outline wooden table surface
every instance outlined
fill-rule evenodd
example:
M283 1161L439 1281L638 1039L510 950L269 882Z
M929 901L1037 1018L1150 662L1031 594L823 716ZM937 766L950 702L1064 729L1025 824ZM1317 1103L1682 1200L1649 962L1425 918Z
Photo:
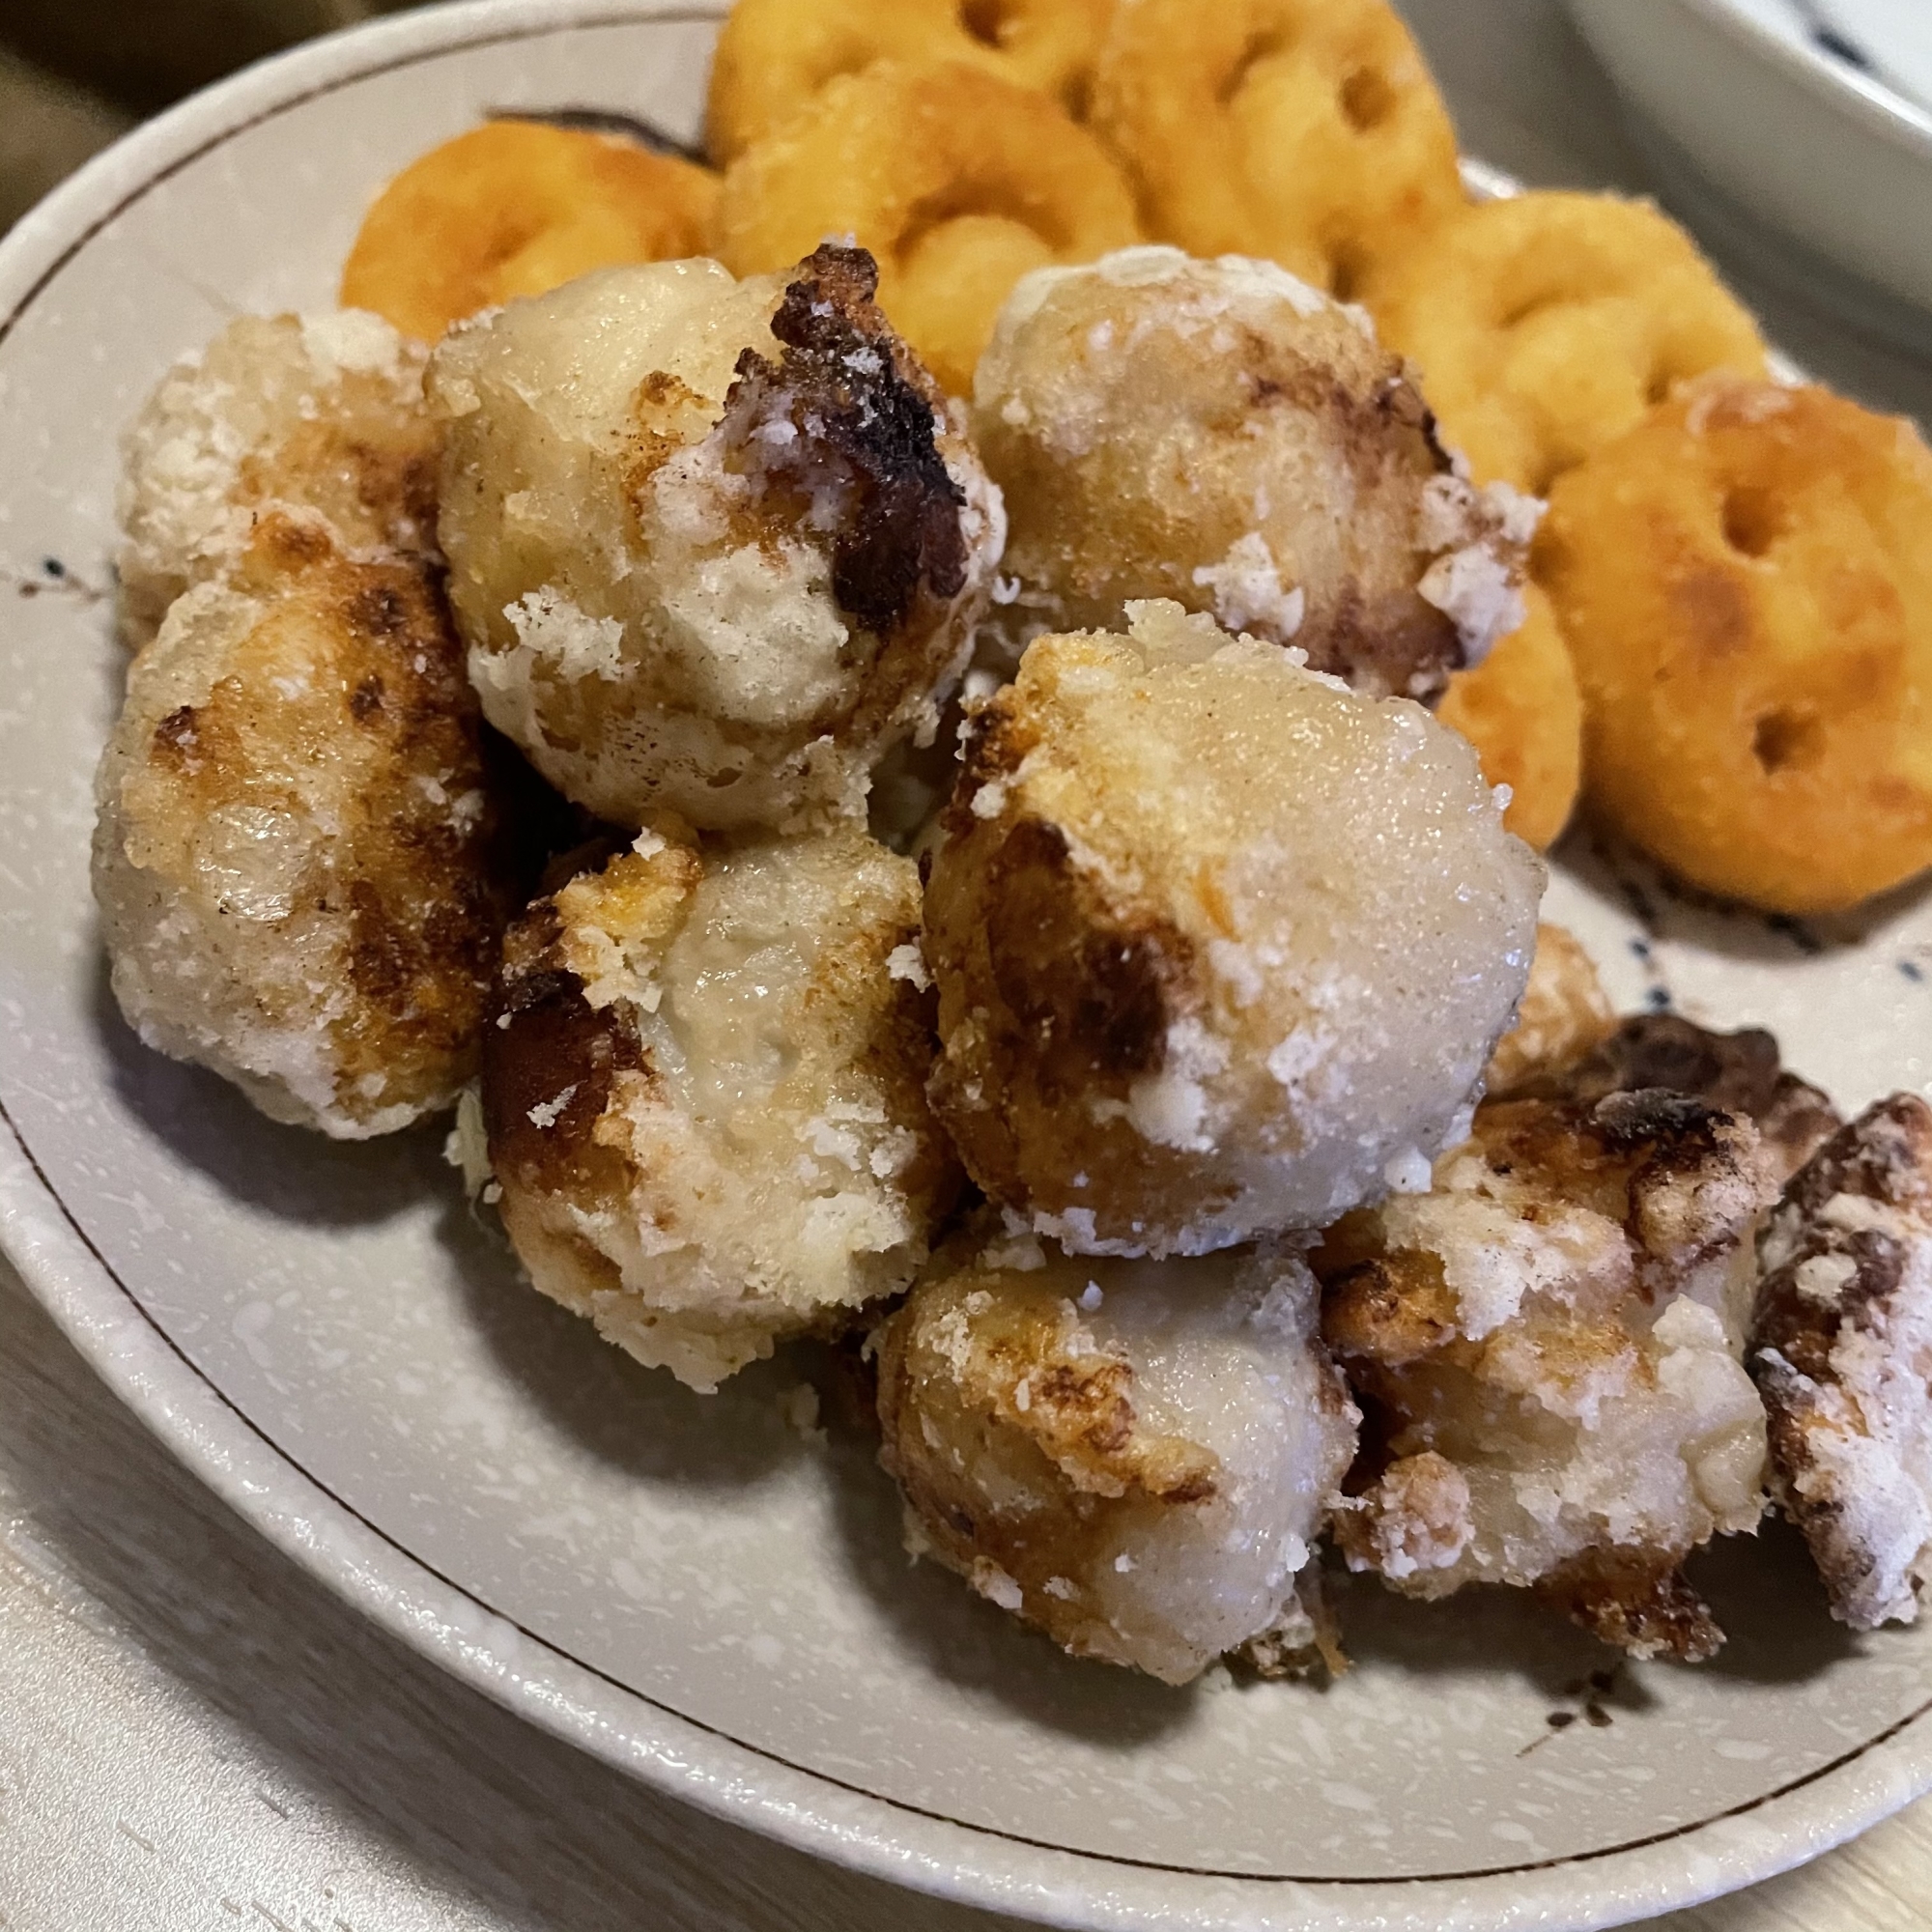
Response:
M999 1921L840 1872L675 1805L523 1724L364 1624L198 1487L114 1402L0 1263L0 1928L7 1932L654 1932L689 1927L714 1932L989 1932ZM1550 0L1408 0L1471 151L1536 183L1642 186L1645 177L1600 78ZM1899 1932L1932 1925L1932 1800L1807 1869L1667 1921L1670 1932ZM1748 286L1776 338L1812 368L1880 405L1932 412L1932 375L1852 340L1826 318Z

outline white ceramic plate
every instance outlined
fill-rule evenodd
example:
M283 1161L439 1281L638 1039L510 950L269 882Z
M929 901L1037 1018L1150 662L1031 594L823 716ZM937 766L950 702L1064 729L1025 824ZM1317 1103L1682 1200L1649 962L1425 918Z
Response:
M1864 328L1924 356L1932 351L1932 107L1885 80L1887 61L1902 85L1930 49L1924 0L1565 0L1571 14L1637 115L1636 129L1675 206L1768 277L1811 299L1822 299ZM1828 51L1820 31L1858 41L1870 65L1864 70Z
M1702 1572L1734 1641L1712 1667L1628 1667L1593 1688L1609 1657L1514 1597L1472 1595L1433 1610L1355 1588L1345 1605L1358 1668L1331 1690L1207 1682L1187 1692L1066 1660L932 1569L906 1567L890 1489L864 1454L809 1443L784 1426L777 1398L797 1371L768 1364L706 1401L639 1369L526 1289L462 1205L431 1133L355 1149L268 1124L219 1082L142 1051L106 994L88 892L89 779L121 675L106 596L117 432L164 366L237 311L324 304L367 196L404 161L495 107L606 106L695 134L714 17L708 8L491 0L391 20L302 50L207 94L127 140L41 209L0 249L0 1231L34 1289L128 1404L241 1512L367 1613L516 1709L673 1793L830 1858L990 1907L1089 1927L1587 1927L1653 1914L1764 1876L1824 1849L1932 1785L1932 1631L1854 1638L1833 1627L1788 1537L1723 1550ZM1767 1021L1846 1105L1932 1075L1932 916L1908 898L1832 934L1688 910L1584 855L1557 878L1553 909L1586 936L1623 1002L1671 996L1699 1018ZM1549 1727L1595 1698L1609 1722Z

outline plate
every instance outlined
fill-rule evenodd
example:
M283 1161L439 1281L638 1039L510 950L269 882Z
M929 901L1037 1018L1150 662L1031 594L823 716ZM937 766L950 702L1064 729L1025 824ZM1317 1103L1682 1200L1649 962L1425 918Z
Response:
M514 1709L673 1794L828 1858L995 1910L1090 1927L1585 1928L1655 1914L1766 1876L1844 1838L1932 1785L1932 1629L1855 1638L1831 1624L1795 1544L1779 1531L1716 1553L1700 1574L1734 1640L1714 1666L1607 1668L1608 1654L1504 1593L1427 1609L1351 1587L1345 1607L1357 1668L1326 1690L1209 1679L1184 1692L1065 1658L899 1548L895 1498L865 1452L802 1436L785 1419L796 1366L765 1364L705 1400L639 1369L527 1290L461 1200L433 1131L354 1148L269 1124L218 1081L140 1049L107 993L87 885L91 773L122 676L107 596L117 433L166 364L238 311L324 304L366 198L404 161L494 108L610 107L694 135L716 16L711 8L485 0L380 22L257 68L145 128L81 174L0 246L0 1232L31 1286L128 1406L245 1517L366 1613ZM1917 895L1825 929L1683 905L1628 862L1577 845L1557 870L1550 907L1592 945L1621 1004L1672 1002L1697 1017L1770 1023L1845 1105L1932 1078L1932 912ZM1595 1703L1605 1721L1549 1725Z

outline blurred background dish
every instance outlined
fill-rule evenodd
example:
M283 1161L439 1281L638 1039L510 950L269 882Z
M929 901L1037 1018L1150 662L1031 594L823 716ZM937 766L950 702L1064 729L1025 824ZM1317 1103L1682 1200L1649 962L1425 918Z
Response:
M1572 16L1633 109L1634 130L1674 206L1768 278L1829 304L1861 327L1923 355L1932 353L1932 16L1911 0L1567 0Z

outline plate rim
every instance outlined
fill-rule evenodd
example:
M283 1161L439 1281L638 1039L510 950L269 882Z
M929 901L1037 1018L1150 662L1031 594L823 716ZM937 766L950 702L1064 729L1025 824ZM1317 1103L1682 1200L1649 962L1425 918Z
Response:
M341 1600L467 1685L659 1791L811 1855L967 1905L1073 1927L1306 1927L1308 1932L1479 1932L1508 1920L1577 1932L1684 1907L1781 1872L1858 1833L1932 1787L1932 1728L1924 1707L1829 1766L1732 1812L1617 1848L1454 1878L1303 1879L1189 1873L1029 1841L842 1784L660 1705L502 1617L477 1596L433 1570L323 1487L201 1372L101 1259L1 1103L0 1246L35 1297L127 1408L232 1509ZM610 25L718 19L724 0L456 0L438 9L367 22L276 55L190 97L108 148L21 219L0 244L0 345L28 307L122 211L213 147L261 121L377 72L500 40Z

